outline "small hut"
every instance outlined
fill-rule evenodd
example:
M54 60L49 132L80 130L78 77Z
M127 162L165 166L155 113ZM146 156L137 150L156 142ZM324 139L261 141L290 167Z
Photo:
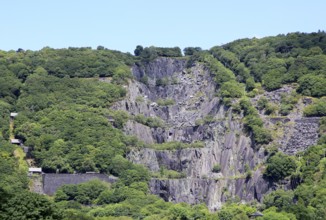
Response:
M21 140L17 139L12 139L10 140L11 144L15 144L20 145L21 144Z
M30 175L35 174L42 174L42 168L30 167L29 169L29 173Z
M18 114L19 113L12 112L11 114L10 112L10 117L11 119L15 118Z

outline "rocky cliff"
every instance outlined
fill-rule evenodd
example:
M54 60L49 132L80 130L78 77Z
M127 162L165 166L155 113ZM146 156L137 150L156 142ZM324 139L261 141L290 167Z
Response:
M204 143L204 148L193 148L174 150L156 150L149 148L131 151L128 156L129 161L147 166L153 172L159 172L162 168L179 172L184 174L185 178L175 179L153 178L150 183L151 192L158 195L167 201L180 202L185 202L193 204L205 202L211 210L219 208L223 202L228 199L237 197L244 201L256 200L261 201L263 195L274 186L264 180L262 176L262 163L266 158L266 149L274 144L282 151L289 154L293 154L304 149L317 142L318 119L304 119L301 114L291 114L287 117L273 117L261 115L264 120L265 126L270 129L275 139L270 146L262 146L258 151L253 149L250 135L244 131L241 114L232 114L232 109L224 106L216 94L218 90L208 69L200 64L187 68L185 59L159 58L149 63L135 66L131 69L136 80L131 81L127 87L128 93L126 99L117 103L113 108L127 111L131 116L141 114L147 117L158 117L164 121L165 126L152 128L143 124L138 123L134 120L129 120L124 128L125 133L136 136L147 144L160 143L175 141L190 143L197 141ZM280 102L280 94L291 92L292 87L286 87L279 90L263 94L269 101L276 103ZM212 172L214 165L220 165L220 172ZM169 105L161 104L163 100L171 99ZM300 100L297 106L298 111L304 104ZM252 98L253 106L257 102L257 98Z

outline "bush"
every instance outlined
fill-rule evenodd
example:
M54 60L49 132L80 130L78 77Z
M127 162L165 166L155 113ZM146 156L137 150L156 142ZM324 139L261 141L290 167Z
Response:
M160 78L156 80L156 86L167 86L169 83L169 81L167 77L162 77L164 78Z
M311 105L307 106L304 110L304 115L308 117L319 117L326 116L326 98L322 98L316 101Z
M235 81L230 81L223 83L221 87L221 95L222 97L235 98L241 98L244 94L245 93L243 84L239 83Z
M173 99L169 98L167 99L159 99L157 100L157 104L160 106L165 106L174 105L175 103L175 101Z
M241 101L240 99L240 105L244 111L244 115L245 115L244 119L244 123L245 127L248 131L252 131L253 135L253 139L255 143L259 145L262 144L268 144L271 140L272 142L272 137L270 133L267 129L263 128L264 123L262 119L259 116L256 109L251 105L250 101L246 99L242 99ZM261 99L261 106L265 106L265 99Z
M260 111L261 110L265 109L268 103L268 99L267 98L263 96L263 97L260 98L257 103L257 107Z
M214 165L214 166L212 170L212 172L217 173L221 172L221 166L218 164Z
M262 127L263 125L263 120L257 115L255 115L251 114L253 115L248 115L244 118L244 122L245 126L246 127L250 130L253 130L254 127Z
M265 114L268 115L274 114L277 110L279 108L274 104L268 103L265 109Z
M143 84L148 85L148 76L145 75L140 78L140 82L145 83Z
M286 116L286 115L290 114L290 113L293 108L291 105L281 104L280 110L279 112L282 116Z
M252 130L253 132L253 136L256 144L267 144L272 141L272 134L271 136L270 131L262 127L256 126L254 126Z
M164 127L164 123L160 118L154 117L145 117L145 116L141 114L134 116L134 120L139 123L143 124L152 128L163 127Z
M246 116L249 115L258 115L257 111L253 106L249 100L250 99L246 99L244 98L240 100L240 104L239 102L241 108L244 112L245 117Z
M253 172L251 170L247 170L249 171L246 171L246 178L248 179L252 178Z
M174 170L167 169L161 166L160 169L160 171L156 173L152 173L152 177L155 178L161 178L176 179L185 178L186 176L187 175L183 172L179 172Z
M281 101L280 114L284 116L288 115L295 106L297 103L300 97L296 92L293 92L289 95L285 93L281 94Z

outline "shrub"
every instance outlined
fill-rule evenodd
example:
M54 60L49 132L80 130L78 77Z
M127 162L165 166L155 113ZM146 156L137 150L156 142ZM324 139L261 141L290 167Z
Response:
M212 168L212 172L217 173L221 172L221 166L218 164L214 165L214 167Z
M268 103L265 109L265 114L268 115L274 114L277 110L278 109L276 105L274 104Z
M167 169L161 166L160 169L160 171L156 173L152 173L152 177L157 178L163 178L176 179L185 178L186 176L187 175L183 172L179 172L174 170Z
M153 128L162 127L164 127L164 123L160 118L154 117L148 117L146 120L146 125Z
M144 124L145 126L146 122L146 118L143 114L139 114L135 116L134 119L135 121L141 124Z
M250 129L248 130L254 130L252 129L256 126L257 127L261 127L263 126L263 122L261 118L257 115L247 115L244 119L245 128L246 127Z
M317 117L326 116L326 98L322 98L316 101L311 105L307 106L304 110L304 115L308 117Z
M253 174L252 170L251 170L249 165L247 163L245 166L245 171L246 179L250 179L251 178Z
M175 101L173 99L169 98L167 99L159 99L157 100L157 104L160 106L165 106L174 105L175 103Z
M250 101L246 99L242 99L241 101L240 99L240 105L244 111L244 115L246 115L244 118L244 123L245 127L248 131L252 131L253 135L253 138L256 144L260 145L261 144L268 144L271 140L272 142L272 137L270 133L267 129L263 128L263 121L259 116L256 109L251 105Z
M290 112L294 107L297 103L300 97L296 92L292 92L290 95L286 94L285 93L281 94L281 101L280 114L284 116L288 115Z
M241 98L240 103L241 108L244 112L245 117L247 115L255 115L255 114L257 115L258 114L256 109L253 106L249 100L250 99L242 99Z
M237 114L240 114L241 112L241 107L239 103L237 102L238 103L234 103L232 106L232 111Z
M142 96L137 96L135 100L136 102L140 103L144 102L144 97Z
M203 119L204 124L206 124L211 123L215 121L214 116L209 114L210 115L206 115Z
M229 81L222 84L221 89L221 95L222 97L237 98L241 98L244 94L244 88L243 84L237 82L232 80L233 81Z
M285 116L289 114L293 108L291 105L281 104L280 110L279 113L283 116Z
M257 103L257 107L259 110L263 110L265 107L266 109L266 107L268 103L268 99L267 98L263 96L263 97L260 98Z
M140 78L140 82L145 83L143 84L148 85L148 76L145 75Z
M262 127L256 126L254 126L252 130L253 131L253 135L255 142L255 143L260 144L268 144L271 140L272 142L272 136L268 130Z
M160 78L156 80L156 86L167 86L169 83L169 81L167 77L162 77L164 78Z

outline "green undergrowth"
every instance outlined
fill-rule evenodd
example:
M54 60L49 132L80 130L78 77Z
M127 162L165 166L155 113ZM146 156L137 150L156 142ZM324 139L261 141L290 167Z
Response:
M159 106L167 106L174 105L175 103L175 101L171 98L167 98L165 99L159 99L156 101Z
M186 178L186 174L183 172L179 172L174 170L166 169L165 167L161 166L159 172L152 172L151 175L153 178L164 179L175 179Z
M196 141L192 143L185 143L174 141L170 141L172 142L167 142L159 144L153 144L148 146L151 148L157 150L178 150L190 148L201 148L205 147L205 146L204 142L198 141Z
M137 122L152 128L159 128L157 127L164 128L166 126L163 120L157 117L146 117L142 114L137 114L139 115L134 116L134 120Z
M326 97L322 97L322 98L314 100L312 104L305 107L304 111L304 115L308 117L321 117L326 116Z

